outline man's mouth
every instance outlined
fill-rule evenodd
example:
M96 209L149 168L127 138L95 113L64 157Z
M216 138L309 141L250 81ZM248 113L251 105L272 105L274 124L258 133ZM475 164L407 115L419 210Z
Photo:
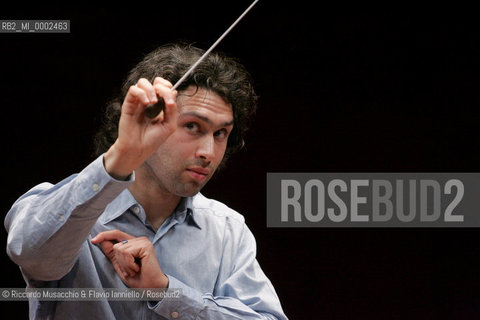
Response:
M194 179L198 181L202 181L206 179L210 172L210 170L205 168L199 167L193 167L191 168L187 168L186 170Z

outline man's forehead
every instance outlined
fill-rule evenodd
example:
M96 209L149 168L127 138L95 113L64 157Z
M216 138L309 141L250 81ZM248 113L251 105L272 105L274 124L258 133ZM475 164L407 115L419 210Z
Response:
M219 115L212 116L207 113L195 111L196 110L191 110L193 111L187 111L179 113L181 117L194 117L202 121L212 125L225 126L229 126L234 124L234 120L232 115L218 116Z
M177 103L179 115L182 117L187 116L191 116L199 118L207 122L210 122L215 120L224 123L233 123L233 117L232 106L217 94L202 88L198 89L188 87L190 88L178 94Z

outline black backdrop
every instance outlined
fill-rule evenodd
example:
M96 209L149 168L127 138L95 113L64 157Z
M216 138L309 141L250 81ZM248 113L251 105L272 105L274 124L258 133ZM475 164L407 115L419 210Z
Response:
M247 150L233 157L227 167L204 190L205 195L223 201L244 215L257 240L259 262L274 284L288 317L295 319L480 319L479 234L477 229L416 229L292 228L272 229L266 227L266 172L478 172L480 167L479 136L479 23L472 8L403 6L395 8L333 7L306 2L284 3L262 1L217 48L236 57L251 71L261 100L256 121L247 138ZM218 3L204 1L179 4L124 3L116 8L32 8L0 13L1 19L71 19L71 34L0 34L0 90L3 192L1 209L4 215L18 196L42 181L56 182L86 166L93 159L91 141L105 103L116 92L130 68L156 46L176 40L191 41L206 49L248 5L248 1ZM19 270L3 252L1 287L24 287ZM2 302L2 310L20 319L27 319L27 302ZM7 233L1 230L1 244L5 246Z

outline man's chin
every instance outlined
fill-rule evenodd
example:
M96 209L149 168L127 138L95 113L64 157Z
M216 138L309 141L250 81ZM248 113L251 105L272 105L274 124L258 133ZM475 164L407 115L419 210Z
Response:
M202 188L203 188L204 184L199 184L195 182L189 182L175 188L175 194L182 197L191 197L199 193Z

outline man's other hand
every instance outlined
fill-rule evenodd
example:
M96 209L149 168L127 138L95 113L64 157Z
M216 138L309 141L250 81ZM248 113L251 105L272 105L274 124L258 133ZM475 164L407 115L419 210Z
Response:
M160 267L153 245L147 237L140 237L136 238L119 230L103 231L97 235L91 240L93 244L98 244L104 253L111 261L118 275L127 286L131 288L168 288L168 278L163 272Z

